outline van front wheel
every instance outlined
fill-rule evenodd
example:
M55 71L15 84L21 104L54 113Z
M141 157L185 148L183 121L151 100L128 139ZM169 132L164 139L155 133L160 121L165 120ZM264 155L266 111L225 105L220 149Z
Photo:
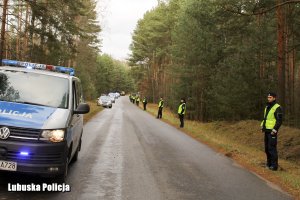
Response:
M69 161L69 157L67 157L65 161L64 170L63 168L63 173L57 176L57 183L65 183L68 173Z

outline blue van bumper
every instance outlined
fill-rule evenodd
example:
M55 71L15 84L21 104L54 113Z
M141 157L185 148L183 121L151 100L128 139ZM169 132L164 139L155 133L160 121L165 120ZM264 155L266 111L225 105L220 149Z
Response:
M31 142L25 142L5 140L0 140L0 160L16 162L17 164L17 172L38 174L42 175L61 174L64 172L65 161L67 157L67 143L66 141L59 143L52 143L39 141Z

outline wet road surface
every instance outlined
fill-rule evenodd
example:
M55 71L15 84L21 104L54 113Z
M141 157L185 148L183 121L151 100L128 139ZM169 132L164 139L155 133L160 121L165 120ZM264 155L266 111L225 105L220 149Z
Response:
M70 165L68 177L66 183L70 185L72 192L8 192L8 183L13 182L42 183L49 180L33 176L28 176L2 172L0 176L0 200L14 199L25 200L56 199L73 200L95 200L99 199L110 200L158 200L162 199L171 200L191 200L204 199L241 200L245 199L250 200L275 200L292 199L288 195L280 191L276 187L244 169L228 158L213 151L205 145L198 142L183 133L179 130L164 123L138 108L129 102L128 97L120 97L111 109L107 109L97 115L85 125L82 148L77 162Z

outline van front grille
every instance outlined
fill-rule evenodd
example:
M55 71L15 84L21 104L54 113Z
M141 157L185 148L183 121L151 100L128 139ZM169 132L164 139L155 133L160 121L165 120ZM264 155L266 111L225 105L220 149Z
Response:
M10 132L9 140L16 140L20 141L28 140L30 141L39 140L40 135L41 133L41 129L31 129L27 128L11 127L6 127L9 128ZM5 126L0 126L0 128L3 127Z

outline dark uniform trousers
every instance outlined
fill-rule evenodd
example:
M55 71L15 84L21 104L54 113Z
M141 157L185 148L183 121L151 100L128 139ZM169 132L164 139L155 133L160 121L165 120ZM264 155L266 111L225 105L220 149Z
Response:
M268 167L273 166L274 168L278 168L278 161L277 144L277 134L272 135L271 132L265 132L265 136L264 140L265 144L265 152L267 156L267 163Z
M184 125L184 114L178 114L180 119L180 127L182 127L183 129Z
M146 107L147 103L143 103L144 109L145 111L146 109Z
M162 112L163 108L161 107L159 107L158 112L157 118L162 118Z

